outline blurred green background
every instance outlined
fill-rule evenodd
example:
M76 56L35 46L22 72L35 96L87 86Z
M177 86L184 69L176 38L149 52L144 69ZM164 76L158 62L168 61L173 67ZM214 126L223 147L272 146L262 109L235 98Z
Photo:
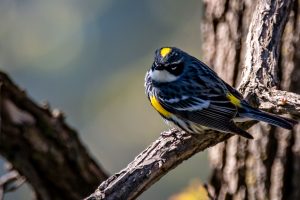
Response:
M201 48L200 25L202 5L199 0L182 1L162 0L124 0L120 1L114 0L73 0L63 1L57 0L47 1L25 0L0 0L0 68L9 74L18 84L28 91L29 95L36 101L40 103L46 101L50 103L51 107L61 109L66 114L68 123L80 132L80 137L92 154L110 175L125 167L139 153L158 137L159 133L168 128L160 117L151 107L144 94L144 76L146 71L151 65L155 49L164 46L175 46L181 48L195 56L201 59ZM145 192L139 199L166 199L186 186L195 178L199 178L203 181L207 180L209 173L207 154L203 152L186 161ZM8 194L5 199L31 199L29 187L25 185L16 192Z

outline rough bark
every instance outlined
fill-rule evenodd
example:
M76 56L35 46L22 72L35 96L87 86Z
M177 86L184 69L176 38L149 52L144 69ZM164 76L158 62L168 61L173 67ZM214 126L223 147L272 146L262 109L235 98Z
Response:
M173 136L168 137L162 136L160 137L142 152L125 168L102 183L96 191L86 199L91 200L107 199L108 200L129 199L127 200L135 199L143 192L168 172L177 166L182 162L195 154L208 148L231 137L231 134L220 133L213 131L206 132L205 135L192 135L172 129L171 131ZM248 124L243 126L249 126Z
M58 111L51 112L48 106L41 107L31 101L24 91L20 90L4 73L0 72L0 109L1 113L0 140L0 154L5 157L21 175L25 176L35 192L37 199L49 200L60 199L81 199L93 191L101 181L105 180L107 176L91 157L80 141L76 132L65 123L62 113Z
M291 93L279 89L287 90L299 93L299 83L295 80L299 80L300 74L299 61L300 57L299 44L300 32L299 1L246 1L225 1L221 4L214 0L205 2L205 15L203 31L206 43L204 47L209 46L214 53L204 51L206 60L230 83L236 84L242 79L240 90L246 95L254 96L253 100L259 100L261 106L274 113L281 113L283 108L275 105L291 104L290 114L299 119L299 110L292 106L299 104L299 99L295 102L289 102ZM297 188L300 183L299 133L299 125L295 127L293 131L289 131L268 126L264 124L259 124L250 129L255 138L255 141L247 141L242 138L234 137L210 149L210 158L213 169L211 184L214 189L217 199L300 199L300 194ZM231 57L230 62L224 60L223 52L227 52L228 43L241 45L231 49ZM227 40L218 40L218 30L224 26L231 31L223 32L222 38L230 38ZM241 17L238 24L227 17L232 15ZM230 75L224 74L221 70L230 71ZM242 69L244 65L243 77L239 79ZM233 32L240 37L231 37ZM239 66L234 69L230 66ZM274 99L274 94L279 95ZM222 43L222 49L218 43ZM222 63L226 63L225 67Z

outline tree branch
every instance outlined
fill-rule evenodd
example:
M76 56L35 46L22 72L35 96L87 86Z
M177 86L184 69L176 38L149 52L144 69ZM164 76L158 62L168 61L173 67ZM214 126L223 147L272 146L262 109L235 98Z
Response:
M292 1L277 0L263 0L258 3L255 14L253 16L250 28L248 35L246 61L243 77L240 87L240 91L250 99L255 95L261 104L260 109L266 110L282 114L287 113L299 116L300 102L300 96L296 94L273 89L279 82L277 72L277 65L279 54L280 39L287 19ZM174 168L183 161L189 158L193 155L229 138L230 134L219 133L215 131L205 131L200 135L191 135L186 133L173 130L174 136L165 138L161 136L145 150L134 159L126 168L112 176L100 185L98 189L85 200L116 199L134 199L169 171ZM241 124L241 127L245 129L250 127L253 124Z
M124 199L135 199L144 191L161 178L161 177L184 161L200 151L202 151L209 147L225 140L232 136L231 134L226 134L213 131L208 131L202 135L193 135L174 129L171 130L173 136L167 137L161 136L136 157L126 168L112 176L101 184L99 187L87 200L92 200L105 199L109 200Z
M101 181L105 180L107 176L91 157L78 138L77 133L64 122L64 118L61 112L57 111L51 112L48 106L40 107L27 97L24 91L20 90L3 72L0 72L0 111L1 116L0 133L0 152L14 167L21 175L26 177L27 181L31 184L39 200L40 199L79 199L83 198L92 192Z

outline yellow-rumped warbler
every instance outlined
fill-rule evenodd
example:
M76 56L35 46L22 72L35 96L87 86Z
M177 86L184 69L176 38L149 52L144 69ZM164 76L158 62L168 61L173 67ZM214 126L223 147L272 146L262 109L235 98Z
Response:
M287 129L292 129L293 125L297 123L295 120L285 118L264 112L250 106L240 93L221 79L216 73L201 61L177 48L171 47L163 47L155 51L155 58L151 68L146 73L145 81L146 93L152 105L164 119L175 124L178 127L190 133L196 133L204 129L212 129L224 132L236 134L249 138L253 138L249 133L240 128L235 125L234 121L238 119L252 119L265 122Z

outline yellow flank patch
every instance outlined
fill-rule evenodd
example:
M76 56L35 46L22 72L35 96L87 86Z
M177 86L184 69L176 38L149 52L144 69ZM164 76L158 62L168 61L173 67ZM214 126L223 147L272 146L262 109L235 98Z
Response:
M165 117L169 117L171 114L171 113L164 109L156 98L155 96L151 96L150 99L152 105L159 113Z
M160 52L160 54L163 58L171 52L171 48L165 47L166 48L162 48Z
M239 103L241 103L239 99L234 96L233 94L229 93L227 95L228 100L229 99L231 103L239 107L241 107L241 104Z

